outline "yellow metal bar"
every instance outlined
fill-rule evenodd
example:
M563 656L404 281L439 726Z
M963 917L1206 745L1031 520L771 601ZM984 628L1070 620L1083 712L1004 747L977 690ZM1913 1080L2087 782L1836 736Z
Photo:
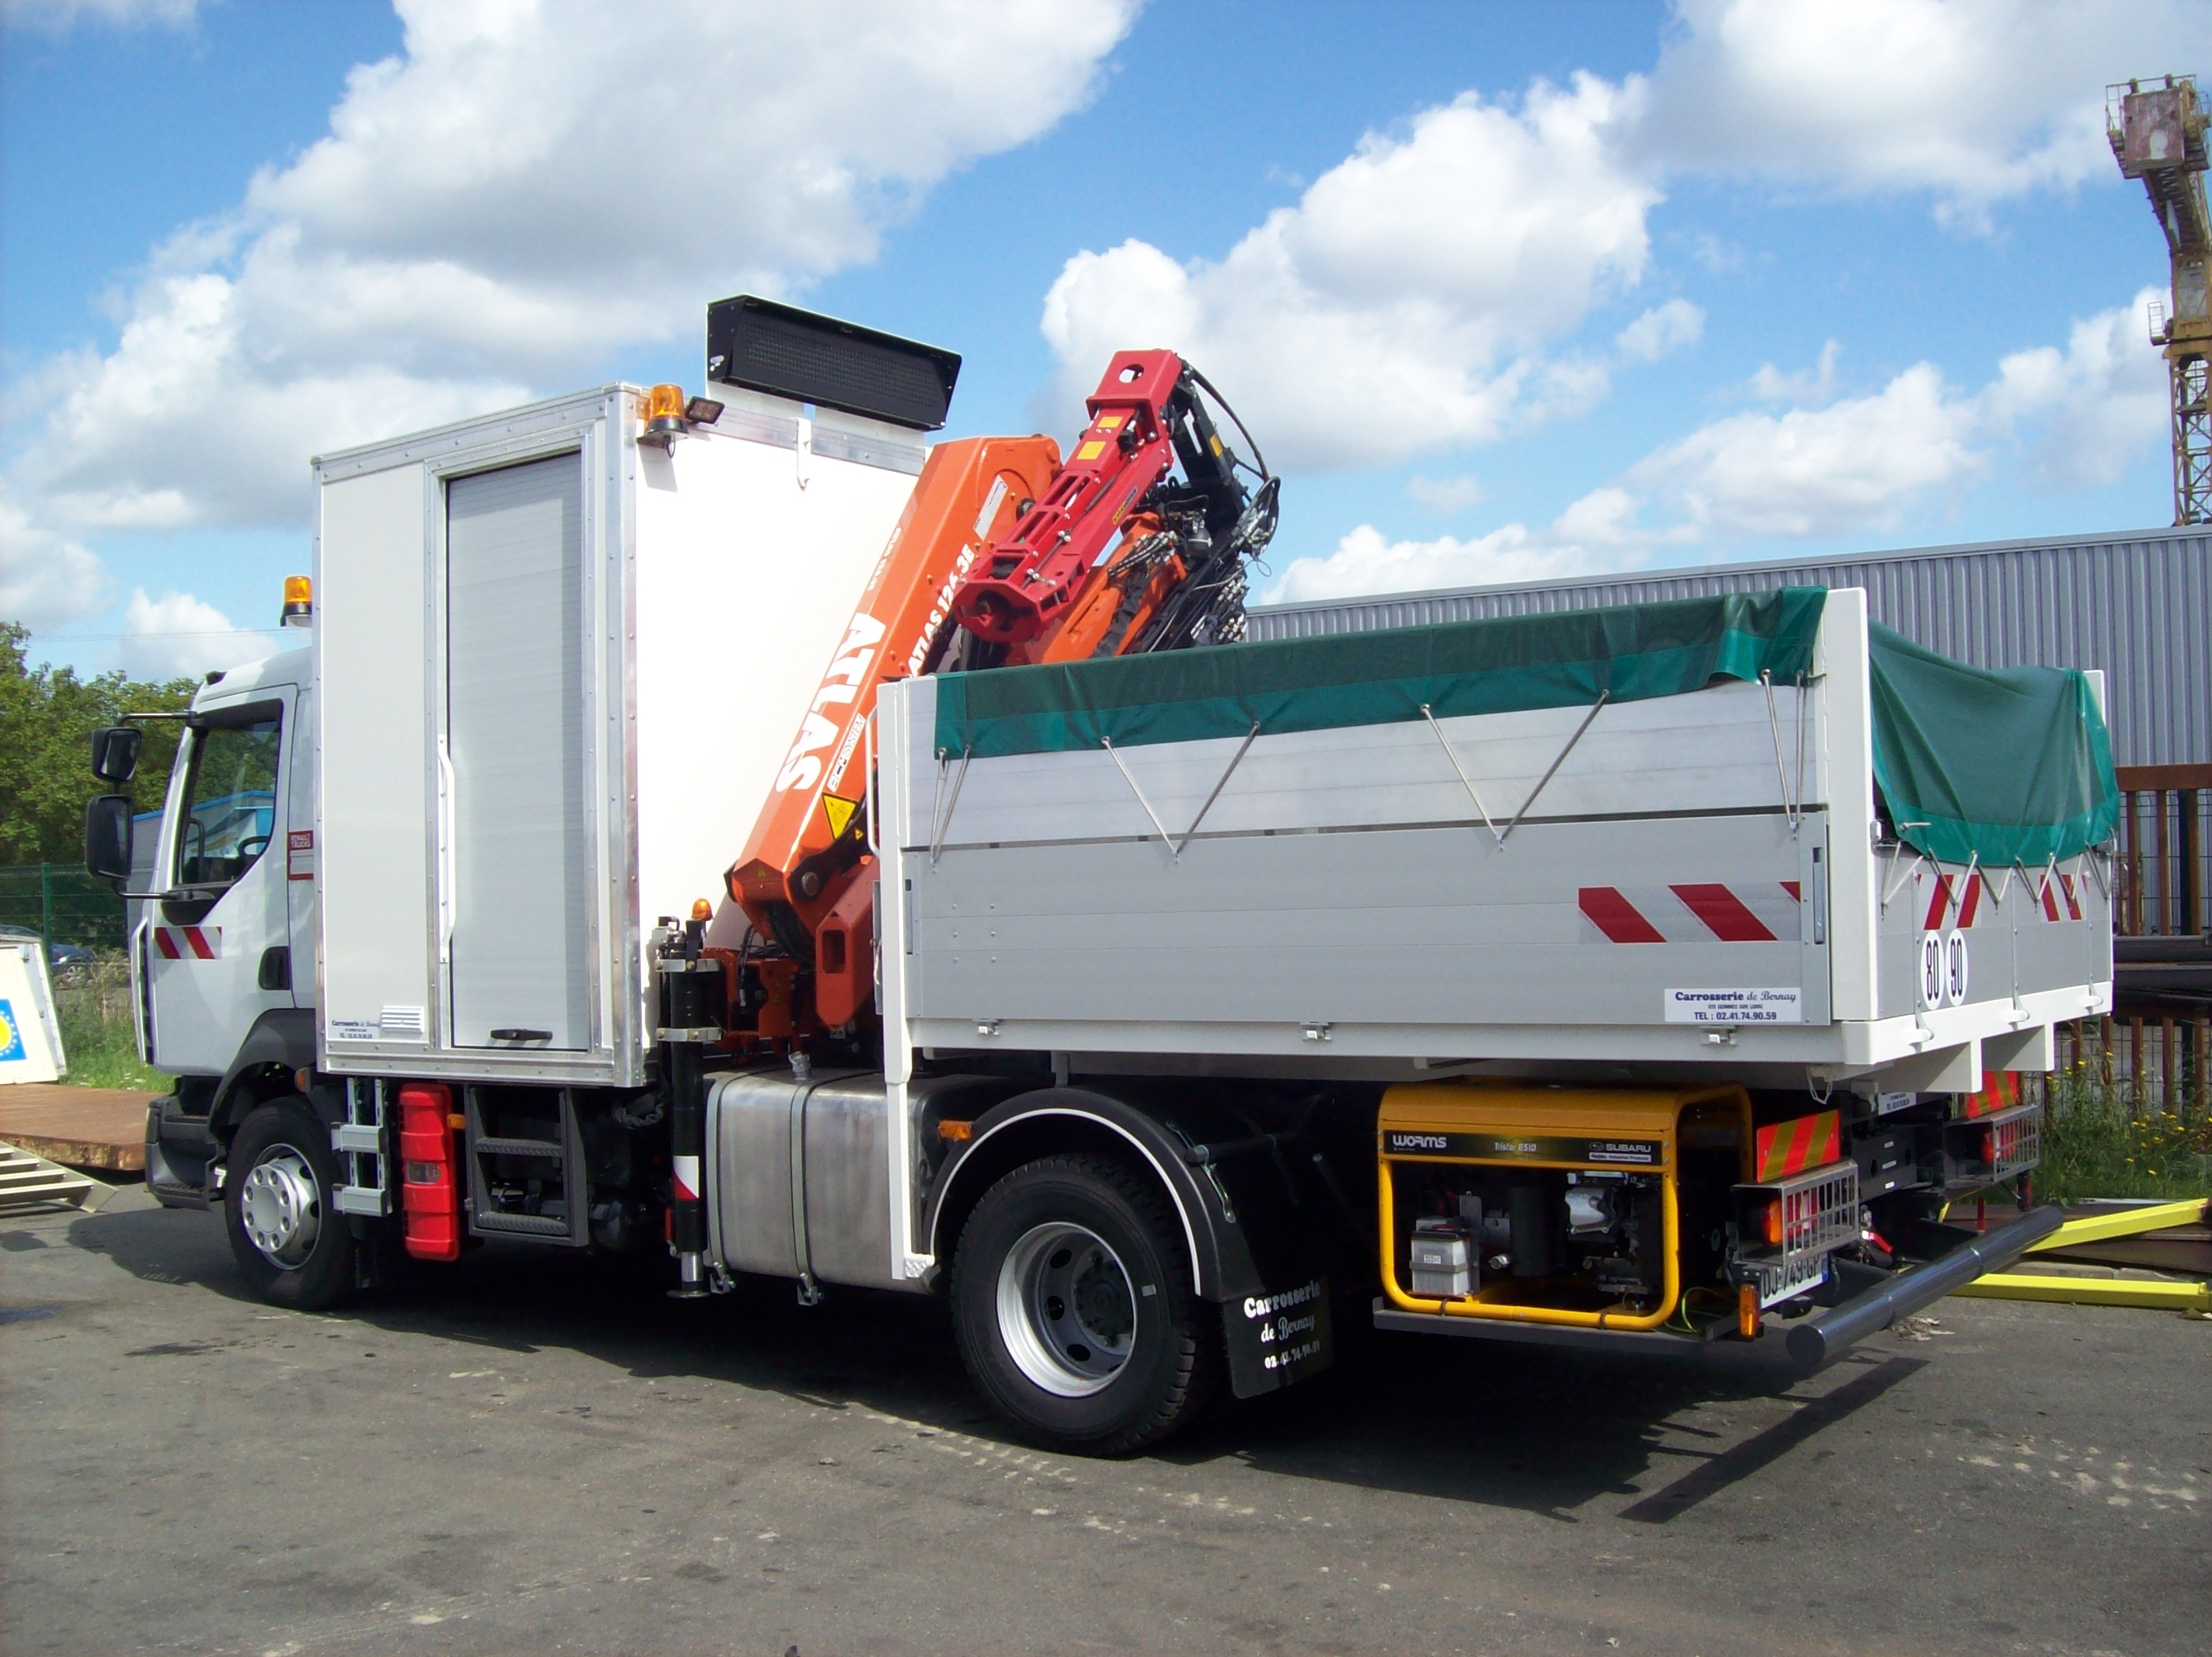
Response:
M2049 1301L2186 1311L2212 1311L2212 1285L2067 1276L1993 1273L1983 1277L1954 1292L1969 1297Z
M2075 1245L2133 1235L2166 1228L2195 1223L2206 1217L2208 1205L2203 1199L2118 1210L2112 1212L2067 1221L2055 1232L2029 1246L2028 1253L2047 1252Z

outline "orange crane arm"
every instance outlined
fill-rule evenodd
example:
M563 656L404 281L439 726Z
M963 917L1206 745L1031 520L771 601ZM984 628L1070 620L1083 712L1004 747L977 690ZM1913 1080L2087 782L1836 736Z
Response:
M1050 487L1060 464L1059 446L1048 437L959 439L933 447L810 705L744 850L726 875L726 885L757 932L815 968L818 1016L830 1026L846 1023L866 1000L873 976L867 947L817 950L817 935L849 893L867 891L857 877L867 862L860 810L866 781L855 769L863 731L882 682L933 671L952 640L951 602L979 554Z
M872 887L863 817L868 779L854 767L883 682L953 666L971 669L1177 647L1240 637L1245 563L1265 546L1275 524L1276 482L1259 468L1259 489L1248 491L1199 394L1211 386L1171 351L1119 353L1088 404L1091 422L1066 464L1050 438L988 438L945 442L934 448L811 701L744 850L724 878L756 933L811 975L812 1017L828 1030L851 1025L872 997Z

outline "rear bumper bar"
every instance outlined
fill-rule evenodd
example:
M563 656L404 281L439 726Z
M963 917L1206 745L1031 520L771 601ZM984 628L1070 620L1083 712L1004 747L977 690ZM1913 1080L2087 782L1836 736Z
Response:
M1888 1326L1988 1272L2001 1272L2016 1261L2033 1244L2054 1232L2064 1220L2063 1210L2052 1205L2033 1210L2003 1226L1979 1234L1943 1229L1958 1239L1943 1254L1905 1272L1888 1275L1836 1306L1813 1314L1789 1328L1784 1340L1790 1362L1808 1375L1826 1366L1856 1341Z
M1783 1368L1802 1376L1824 1369L1850 1346L1989 1272L2002 1271L2063 1222L2062 1210L2049 1205L1984 1233L1937 1227L1934 1235L1947 1245L1936 1257L1902 1271L1887 1273L1838 1263L1848 1298L1794 1321L1770 1319L1765 1334L1756 1342L1662 1332L1625 1332L1402 1311L1378 1296L1373 1319L1378 1329L1690 1360L1729 1368Z

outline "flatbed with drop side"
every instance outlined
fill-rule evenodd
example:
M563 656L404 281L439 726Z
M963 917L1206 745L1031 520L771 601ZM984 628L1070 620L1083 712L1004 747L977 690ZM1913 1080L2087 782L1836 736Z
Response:
M957 375L951 354L745 298L709 311L708 395L617 385L322 458L309 646L212 680L194 700L131 943L145 1057L180 1078L148 1120L149 1185L169 1205L222 1207L246 1278L272 1302L313 1308L384 1280L398 1259L454 1263L483 1241L672 1254L672 1292L710 1295L743 1273L943 1298L975 1381L1026 1435L1071 1451L1123 1452L1169 1434L1220 1387L1251 1397L1326 1369L1346 1319L1425 1333L1816 1369L1864 1334L2014 1259L2057 1217L2027 1204L2040 1122L2017 1078L2053 1066L2053 1026L2110 1007L2114 785L2094 674L1967 670L1872 626L1862 592L1804 590L1261 645L1241 641L1243 571L1273 529L1277 484L1204 377L1169 351L1117 355L1070 454L1041 437L928 442ZM118 878L131 869L128 729L100 735L87 860ZM2003 1187L2023 1211L1987 1231L1946 1223L1947 1205Z

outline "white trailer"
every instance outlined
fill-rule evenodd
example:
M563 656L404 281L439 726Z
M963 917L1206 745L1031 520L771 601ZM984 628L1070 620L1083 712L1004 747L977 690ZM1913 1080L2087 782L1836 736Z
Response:
M1028 1435L1076 1450L1127 1449L1173 1430L1220 1381L1249 1396L1325 1368L1338 1321L1805 1366L2020 1251L2056 1221L2041 1210L1983 1235L1943 1223L1946 1199L2011 1181L2025 1202L2037 1122L2007 1078L2052 1065L2054 1025L2110 1006L2109 768L2092 680L2052 674L1978 703L1990 676L1899 659L1848 590L895 680L834 758L866 783L851 853L872 871L873 1011L830 1029L793 1012L813 963L750 930L724 876L799 728L860 671L854 598L891 561L957 359L802 318L783 379L712 358L708 401L617 385L319 459L313 648L216 679L197 697L135 938L149 1059L179 1075L149 1116L149 1184L168 1205L223 1207L241 1270L264 1296L310 1308L380 1282L392 1258L453 1260L488 1239L606 1251L676 1242L686 1294L746 1274L945 1297L975 1380ZM1978 719L1992 740L2042 744L2029 786L1957 759ZM127 872L129 803L118 794L88 818L88 863Z

